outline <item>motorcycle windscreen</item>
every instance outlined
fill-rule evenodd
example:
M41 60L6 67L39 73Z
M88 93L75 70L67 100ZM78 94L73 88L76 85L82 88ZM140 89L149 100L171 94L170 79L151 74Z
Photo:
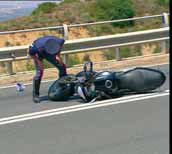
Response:
M153 90L160 87L165 81L166 77L165 76L161 71L153 69L147 68L137 68L130 70L126 72L125 72L119 76L118 75L119 84L120 88L124 89L128 89L133 91L136 92L144 92L148 91Z

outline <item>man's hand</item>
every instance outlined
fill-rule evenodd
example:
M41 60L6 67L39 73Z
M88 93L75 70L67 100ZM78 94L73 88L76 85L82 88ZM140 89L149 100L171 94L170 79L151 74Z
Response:
M64 63L60 56L58 55L57 54L56 58L60 64L64 64Z
M61 84L69 84L77 80L76 76L74 75L67 75L65 76L64 76L58 79L58 82Z

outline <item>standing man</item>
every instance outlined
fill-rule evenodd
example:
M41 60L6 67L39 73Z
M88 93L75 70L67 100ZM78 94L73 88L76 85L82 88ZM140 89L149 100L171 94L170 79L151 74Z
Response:
M35 65L36 73L33 79L33 102L36 103L40 103L40 99L39 94L40 85L43 74L43 59L45 59L56 67L59 71L59 77L62 77L67 75L66 71L66 67L60 56L60 53L65 41L64 39L58 38L54 36L44 36L46 37L42 37L35 40L29 48L29 54L33 60Z

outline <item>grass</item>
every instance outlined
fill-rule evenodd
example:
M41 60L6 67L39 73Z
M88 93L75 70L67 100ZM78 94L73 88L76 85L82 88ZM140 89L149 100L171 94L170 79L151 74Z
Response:
M75 65L80 64L80 62L77 56L78 55L73 54L71 55L69 55L69 60L68 58L69 62L68 63L69 67L71 67Z
M25 63L26 71L33 71L35 68L32 62L32 60L27 60L26 65Z
M4 45L7 47L10 47L14 45L10 42L8 41L6 41Z
M134 46L132 47L123 47L119 48L120 52L120 57L122 58L126 58L136 56L140 56L142 55L141 51L141 47L139 46ZM115 49L107 49L107 51L106 49L104 53L103 51L105 57L106 57L107 60L111 60L116 59L115 54Z
M104 51L103 54L107 60L111 60L115 59L115 49L108 49Z
M156 47L153 52L154 53L161 53L161 48L160 47Z
M27 35L25 34L21 34L20 37L23 38L27 38Z

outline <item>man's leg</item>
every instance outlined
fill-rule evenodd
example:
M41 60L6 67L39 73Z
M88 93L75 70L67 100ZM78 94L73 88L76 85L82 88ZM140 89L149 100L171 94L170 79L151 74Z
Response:
M56 59L56 55L51 55L47 54L49 55L45 56L45 59L55 66L59 71L59 77L60 77L66 76L67 72L66 74L66 68L65 64L58 63L60 62Z
M40 59L36 57L32 57L34 61L36 72L36 73L33 80L33 102L36 103L40 103L40 100L39 93L41 81L43 74L43 66L42 59Z

